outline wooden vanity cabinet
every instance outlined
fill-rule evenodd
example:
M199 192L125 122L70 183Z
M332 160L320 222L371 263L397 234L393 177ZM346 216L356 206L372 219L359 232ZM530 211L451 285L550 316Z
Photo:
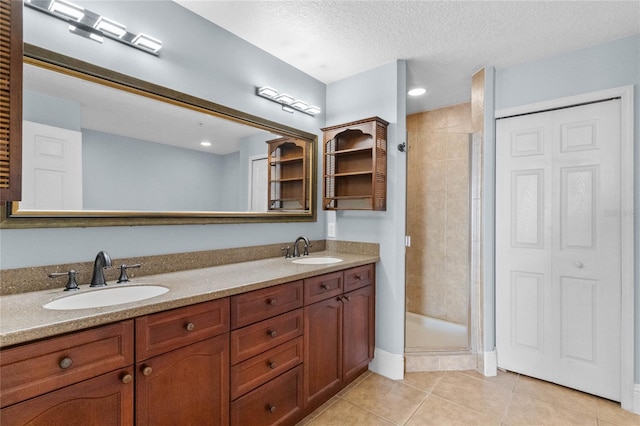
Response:
M228 425L229 416L229 299L225 298L136 318L136 425L180 424L187 425Z
M319 406L367 369L369 363L373 358L375 342L375 291L374 264L363 266L304 280L305 294L310 294L310 304L305 304L304 313L305 355L304 366L305 408L308 413ZM317 302L323 293L327 297Z
M303 372L302 368L304 343L303 332L303 281L296 281L231 297L231 322L235 327L230 334L231 348L231 425L292 425L303 417Z
M323 149L324 165L323 196L323 210L386 210L387 152L387 122L377 117L367 119L325 128L322 129L324 137Z
M3 350L0 354L0 402L3 407L0 411L0 425L36 424L41 425L70 424L132 424L134 383L133 360L133 320L113 324Z

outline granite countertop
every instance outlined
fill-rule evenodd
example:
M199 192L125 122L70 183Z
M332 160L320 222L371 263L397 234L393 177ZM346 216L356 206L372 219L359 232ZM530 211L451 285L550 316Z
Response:
M0 347L4 347L144 315L225 297L254 290L379 261L379 256L330 251L311 253L311 257L331 256L343 259L341 263L312 265L291 263L291 259L280 257L156 275L150 275L133 279L127 285L161 285L170 289L167 293L142 301L97 308L66 310L49 310L41 306L57 298L70 296L69 292L64 292L60 289L37 291L0 297ZM87 285L81 285L81 292L100 291L100 289L89 289ZM124 285L111 282L107 288Z

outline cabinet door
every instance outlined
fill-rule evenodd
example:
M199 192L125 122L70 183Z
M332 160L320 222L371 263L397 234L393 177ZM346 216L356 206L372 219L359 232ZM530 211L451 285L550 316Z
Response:
M368 368L368 364L372 360L375 343L374 322L374 312L375 306L373 286L367 286L348 293L343 296L344 310L344 322L343 367L345 384L351 381Z
M305 405L306 409L312 409L317 407L331 396L341 386L342 376L342 316L343 304L340 295L305 307L304 312L304 334L305 338L304 359L304 371Z
M132 370L123 370L106 374L5 408L0 411L0 425L31 425L35 426L68 425L98 425L102 426L119 425L133 425L133 391Z
M227 425L229 420L229 335L224 334L152 358L136 365L136 425L147 425Z

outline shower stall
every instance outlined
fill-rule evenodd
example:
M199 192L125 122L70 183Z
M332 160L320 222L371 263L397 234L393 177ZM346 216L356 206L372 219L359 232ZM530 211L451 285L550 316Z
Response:
M471 134L463 132L430 132L422 131L415 134L410 146L408 164L408 185L407 228L412 242L407 249L406 276L406 317L405 352L442 351L464 351L469 349L470 303L470 162Z

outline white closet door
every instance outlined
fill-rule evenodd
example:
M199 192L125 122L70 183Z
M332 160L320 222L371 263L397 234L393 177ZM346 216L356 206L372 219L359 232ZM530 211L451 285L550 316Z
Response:
M503 368L547 380L615 400L620 400L620 319L621 299L620 170L620 100L614 100L564 109L499 120L497 125L496 286L496 308L498 365Z
M57 210L82 210L83 206L82 155L82 136L81 132L74 131L27 121L23 121L23 194L20 209Z

